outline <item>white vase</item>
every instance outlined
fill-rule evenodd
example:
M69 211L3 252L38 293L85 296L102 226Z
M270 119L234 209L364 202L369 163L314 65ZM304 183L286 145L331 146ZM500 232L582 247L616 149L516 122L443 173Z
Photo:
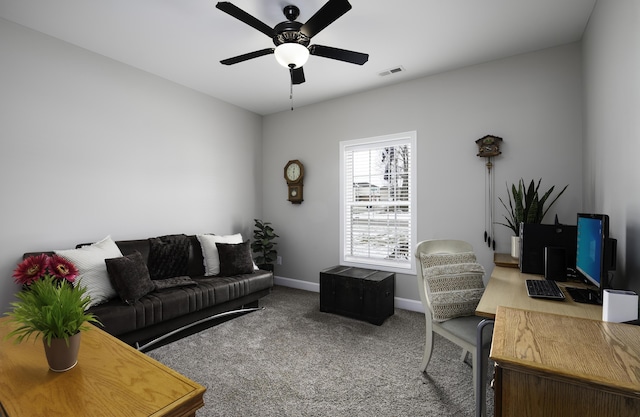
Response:
M518 236L512 236L511 239L511 256L514 258L519 258L520 250L520 237Z

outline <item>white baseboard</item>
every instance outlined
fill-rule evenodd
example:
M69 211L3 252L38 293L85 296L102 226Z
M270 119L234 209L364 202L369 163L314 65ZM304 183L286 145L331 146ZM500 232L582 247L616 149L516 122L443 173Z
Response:
M319 284L295 279L274 276L274 283L277 285L319 293ZM395 297L394 302L395 307L406 310L424 313L424 309L422 304L420 301L403 298Z
M395 307L406 310L417 312L424 313L424 308L421 302L416 300L395 297Z
M274 276L274 284L277 285L293 288L319 293L319 283L315 283L288 278Z

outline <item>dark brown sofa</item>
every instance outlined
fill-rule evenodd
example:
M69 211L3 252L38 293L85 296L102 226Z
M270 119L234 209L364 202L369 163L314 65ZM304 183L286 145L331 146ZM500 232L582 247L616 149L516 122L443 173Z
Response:
M92 306L88 311L96 315L103 325L103 329L128 344L145 350L152 345L151 341L172 334L179 334L180 330L209 322L219 316L225 316L255 310L258 306L258 300L271 292L273 285L273 273L268 271L256 270L252 273L233 276L205 276L201 246L196 236L188 236L190 243L188 267L188 274L197 285L183 286L152 291L131 305L125 303L118 297L101 304ZM148 263L150 248L150 239L115 241L123 255L130 255L137 250ZM31 252L24 257L35 254Z

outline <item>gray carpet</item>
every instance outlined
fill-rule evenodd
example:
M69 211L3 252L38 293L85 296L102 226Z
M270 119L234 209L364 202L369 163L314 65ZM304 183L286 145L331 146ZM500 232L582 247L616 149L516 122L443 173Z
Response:
M460 360L461 349L435 334L434 353L426 376L418 370L423 352L425 327L423 314L397 309L394 315L379 326L319 311L319 294L278 286L260 303L265 309L242 316L148 352L154 358L206 387L205 406L197 412L197 417L234 416L474 416L474 405L471 367ZM488 415L492 415L492 403Z

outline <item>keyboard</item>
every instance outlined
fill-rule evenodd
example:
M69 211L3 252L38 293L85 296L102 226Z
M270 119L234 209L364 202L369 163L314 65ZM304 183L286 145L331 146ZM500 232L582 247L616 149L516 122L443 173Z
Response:
M543 298L553 300L564 300L565 298L564 294L558 286L555 281L546 279L542 280L526 279L526 286L529 297L539 298Z

